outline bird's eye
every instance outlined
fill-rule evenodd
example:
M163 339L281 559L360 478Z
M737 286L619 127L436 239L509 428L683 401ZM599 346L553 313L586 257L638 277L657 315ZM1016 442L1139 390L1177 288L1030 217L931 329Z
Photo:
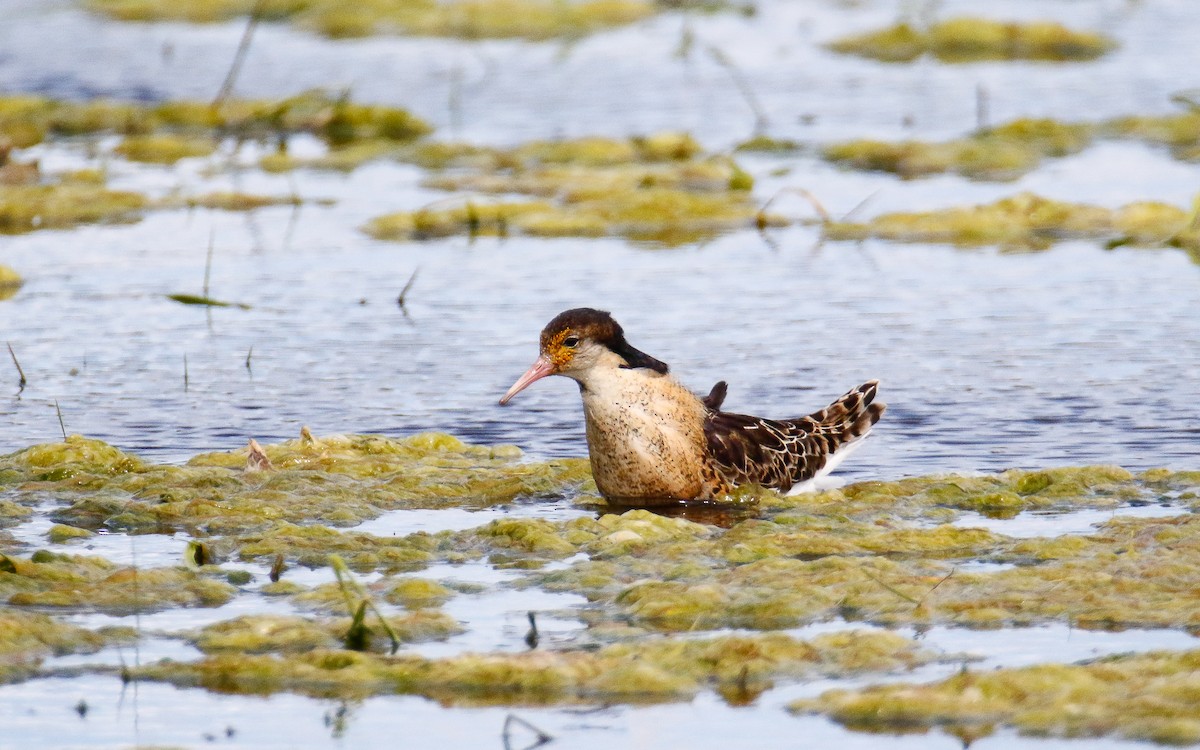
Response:
M565 338L562 343L565 347L574 348L578 345L580 340L578 336L572 335Z

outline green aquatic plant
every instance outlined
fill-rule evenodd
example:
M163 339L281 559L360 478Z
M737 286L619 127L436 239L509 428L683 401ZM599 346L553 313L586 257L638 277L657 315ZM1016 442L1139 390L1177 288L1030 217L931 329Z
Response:
M910 62L928 53L943 63L965 63L996 60L1085 61L1102 57L1117 46L1114 41L1098 33L1074 31L1054 22L1004 22L972 17L962 17L937 22L925 29L902 23L884 29L846 37L831 42L828 46L832 51L889 62Z
M727 513L673 517L641 511L587 513L559 521L513 514L460 530L377 537L352 527L389 509L483 506L541 495L578 497L589 491L586 461L526 463L511 446L470 446L448 435L314 437L305 429L300 439L246 450L204 454L179 467L148 463L101 442L77 437L0 456L0 513L18 523L51 500L60 550L81 530L105 529L189 535L189 566L140 569L44 549L28 556L0 536L0 599L12 612L144 612L182 606L217 606L234 595L283 597L305 615L244 615L177 634L206 653L194 662L159 662L133 670L129 676L236 693L296 692L345 700L379 694L412 694L465 705L675 701L711 688L735 706L751 701L779 680L903 671L936 658L895 633L845 630L803 641L772 631L818 622L868 622L877 626L1002 628L1055 622L1088 629L1175 628L1200 633L1200 514L1200 472L1149 471L1136 475L1114 466L1064 467L973 476L936 476L861 483L805 496L746 491ZM588 602L558 615L579 618L586 627L570 641L543 641L534 651L466 654L436 660L390 650L405 643L450 637L463 627L438 607L452 597L474 597L481 587L408 574L434 563L472 563L511 571L498 586L576 593ZM1023 538L1004 535L1005 521L1028 513L1120 508L1143 503L1167 504L1179 512L1171 517L1115 517L1084 534ZM285 566L329 566L333 554L339 581L308 587L286 578ZM238 559L273 566L272 583L256 584L258 572L226 564ZM23 680L39 670L36 658L4 673ZM1115 723L1086 732L1122 734L1126 725ZM1135 736L1167 736L1149 709L1151 732ZM703 631L735 629L764 632L704 636ZM357 584L348 571L384 573ZM987 530L971 526L982 514L994 519Z
M940 682L922 685L902 683L854 690L831 690L816 698L796 701L789 707L796 713L822 713L850 728L870 732L922 733L935 726L984 738L1000 727L1013 727L1026 736L1078 738L1110 736L1175 745L1189 745L1200 742L1200 720L1195 713L1195 696L1200 687L1200 650L1114 656L1073 665L1049 664L984 672L966 671Z
M408 143L430 133L432 127L402 108L356 103L346 94L332 94L318 89L277 100L226 100L219 105L190 101L167 101L155 105L99 99L77 103L33 96L0 96L0 139L6 138L18 148L27 148L51 137L114 134L125 136L116 152L132 160L171 164L181 158L210 155L222 138L231 137L277 141L292 134L307 133L322 139L329 147L342 148L365 142Z
M519 498L575 492L589 480L586 460L562 460L540 463L523 462L515 446L471 446L445 434L424 434L402 439L368 436L307 437L263 448L273 469L247 471L249 450L199 455L185 466L150 465L103 442L71 435L64 443L38 445L0 458L0 479L27 492L55 492L61 505L51 513L56 522L83 529L170 533L184 531L217 544L222 554L249 561L284 556L288 561L316 567L325 566L329 552L341 554L352 569L417 570L434 560L440 537L424 534L385 538L359 532L342 532L331 526L351 526L395 508L485 507Z
M114 153L130 161L171 165L185 158L205 157L211 155L216 149L216 144L212 139L165 134L155 135L129 135L114 148Z
M191 663L165 661L134 670L135 677L184 685L197 685L224 692L263 694L285 691L324 696L362 696L393 693L424 695L452 705L546 705L594 702L648 703L686 699L712 684L732 696L755 688L759 692L774 679L848 675L871 671L905 671L936 658L909 640L891 633L855 632L820 636L805 642L780 634L613 644L596 650L537 650L519 653L466 654L440 660L402 654L393 656L325 650L278 655L216 655Z
M24 280L17 271L6 265L0 263L0 301L13 297L24 283Z
M444 171L427 178L426 186L458 193L531 196L525 201L492 201L469 197L378 217L363 228L378 239L415 240L459 234L467 236L520 234L547 237L567 236L590 237L614 235L669 245L697 241L737 227L782 223L778 217L762 215L752 196L753 178L729 158L703 154L698 144L687 134L662 133L644 137L620 140L600 138L532 142L510 149L490 149L453 144L418 143L403 158Z
M45 613L25 611L10 607L0 608L0 685L34 677L43 659L50 656L93 653L109 645L131 643L135 637L133 629L125 627L110 627L93 630L62 622Z
M968 137L940 143L910 141L894 143L868 140L849 141L826 146L821 153L827 160L857 169L892 172L906 179L950 172L956 172L971 179L984 180L1012 180L1038 166L1044 158L1065 156L1082 150L1090 144L1097 131L1097 126L1085 124L1068 124L1046 119L1021 119L993 128L982 130Z
M188 568L145 568L121 567L100 557L63 555L41 550L26 558L8 556L12 570L0 570L0 599L11 606L50 609L92 610L116 614L153 611L182 606L218 607L230 600L236 591L229 584Z
M661 10L650 0L585 0L567 3L548 0L376 0L349 4L328 0L272 0L259 4L249 0L82 0L88 9L122 21L184 21L198 23L226 21L256 12L263 20L287 22L334 39L394 34L467 38L513 38L540 40L578 36L639 21Z
M1163 203L1133 203L1115 210L1091 205L1057 201L1023 193L991 204L923 212L884 214L865 222L834 222L824 225L825 234L832 239L845 240L873 238L904 242L928 242L970 246L997 245L1006 249L1029 250L1044 249L1064 240L1087 239L1108 242L1110 246L1125 245L1156 247L1179 247L1194 255L1200 250L1200 228L1193 213Z
M64 229L84 224L129 222L139 219L148 202L143 195L130 191L112 190L90 181L77 181L67 175L60 179L38 184L0 185L0 234L17 234L42 229Z

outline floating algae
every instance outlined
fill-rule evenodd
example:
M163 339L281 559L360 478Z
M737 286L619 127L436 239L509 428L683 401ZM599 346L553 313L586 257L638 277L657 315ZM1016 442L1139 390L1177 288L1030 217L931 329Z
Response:
M279 554L304 565L325 566L329 552L340 552L353 569L417 570L435 558L433 551L449 538L421 534L385 538L357 532L340 532L329 525L351 526L395 508L486 507L518 498L574 492L588 479L586 460L563 460L540 463L520 462L520 451L513 446L472 447L446 434L424 434L402 439L373 436L332 436L263 447L275 470L245 472L246 451L198 455L186 466L151 466L102 442L71 435L65 443L38 445L0 458L0 473L6 484L27 492L53 492L62 504L51 514L54 521L83 529L167 533L182 531L207 540L222 555L247 560L272 559Z
M114 153L130 161L169 165L173 165L181 159L210 156L216 149L216 144L212 139L168 134L158 135L137 135L125 137L114 149Z
M221 137L235 137L277 141L283 137L304 132L318 137L334 148L364 141L410 142L431 132L431 127L404 109L351 102L346 96L334 96L317 89L279 100L226 100L219 107L200 102L180 101L146 104L99 99L85 102L68 102L33 96L0 96L0 139L7 138L19 149L34 145L50 137L108 134L127 136L118 150L127 152L127 158L169 164L182 157L210 154Z
M0 570L0 599L10 605L97 611L114 614L155 611L178 606L220 606L231 599L235 591L229 584L183 567L142 569L119 566L100 557L62 555L42 550L27 558L7 556L13 570Z
M108 223L137 221L148 200L140 193L111 190L90 180L74 180L71 175L64 175L59 179L39 184L0 185L0 234L16 234L42 229L57 229L92 223Z
M1200 226L1196 212L1157 202L1132 203L1114 210L1092 205L1063 202L1024 193L991 204L923 212L883 214L866 222L832 222L823 226L827 237L838 240L856 240L874 238L903 242L927 242L969 246L996 245L1006 249L1023 250L1045 249L1061 241L1076 239L1104 241L1110 246L1178 247L1187 250L1192 257L1200 259Z
M1135 477L1111 466L1038 472L1011 472L993 477L949 477L862 484L798 499L786 498L759 518L741 522L727 531L663 541L628 554L605 556L598 552L563 569L529 574L529 581L550 590L579 593L600 606L586 615L595 627L618 620L655 630L676 631L730 627L772 629L837 618L890 625L943 623L984 628L1062 621L1086 628L1171 627L1200 631L1200 595L1190 583L1200 572L1200 517L1187 514L1167 519L1114 519L1092 535L1020 540L982 530L945 525L958 510L995 507L1008 518L1021 508L1109 507L1158 497L1173 481L1194 491L1196 479ZM581 552L596 544L594 531L579 520L563 523L562 539L580 541ZM987 572L963 572L957 566L969 559L1013 563L1015 567Z
M93 653L110 644L131 642L134 635L132 629L121 627L107 628L96 631L60 622L46 614L3 607L0 611L0 684L16 682L33 676L44 657L80 653Z
M928 53L944 63L964 63L997 60L1082 61L1097 59L1117 46L1111 39L1096 33L1074 31L1053 22L1016 23L965 17L936 22L925 30L903 23L884 29L839 39L827 45L832 51L889 62L910 62Z
M1074 665L1051 664L983 672L966 671L941 682L926 685L894 684L855 690L836 690L791 704L791 710L801 713L823 713L850 728L875 732L922 733L935 726L977 737L990 736L998 726L1010 726L1027 735L1074 738L1108 736L1186 746L1200 741L1200 720L1196 713L1196 697L1200 689L1200 650L1179 653L1157 652L1109 657Z
M290 692L347 699L379 694L419 694L454 705L681 701L710 688L735 705L752 701L776 681L902 671L935 658L896 633L841 631L802 642L781 633L701 636L699 631L738 628L767 631L829 620L922 628L936 624L986 629L1054 622L1095 629L1166 627L1200 632L1200 514L1200 472L1151 471L1138 475L1108 465L858 483L828 492L791 497L751 491L728 524L719 526L637 510L556 520L510 515L471 529L381 537L345 528L394 507L478 507L523 496L578 493L588 487L586 461L523 464L514 448L469 446L447 435L426 434L400 440L371 436L311 437L259 448L269 467L247 471L247 450L200 455L184 466L157 466L80 436L0 457L4 499L22 512L55 499L54 519L75 527L187 533L207 551L206 561L239 559L325 567L334 553L358 570L385 572L348 593L344 582L307 587L285 579L241 595L283 597L306 615L245 615L179 634L206 654L194 663L159 662L136 670L137 677L236 693ZM123 614L179 606L217 606L247 582L246 571L210 565L135 570L98 559L41 552L0 557L0 598L12 611L52 607ZM476 560L515 571L503 585L581 594L589 603L570 612L588 627L573 639L521 653L462 654L442 659L385 654L394 643L447 638L463 628L439 606L468 586L392 573ZM1145 503L1168 503L1180 513L1172 517L1115 517L1089 534L1020 539L962 524L977 512L1002 520L1030 512L1113 509ZM384 608L360 618L368 598ZM356 651L338 649L353 631ZM36 662L17 676L36 674Z
M750 193L754 181L729 158L702 154L699 145L688 135L666 133L626 140L595 138L531 143L508 150L449 144L417 144L405 158L428 167L447 170L426 180L426 186L447 191L500 195L523 194L537 200L493 202L467 197L443 208L433 206L381 216L368 223L363 230L379 239L410 240L459 234L470 235L597 236L616 235L665 244L679 244L707 238L729 229L753 225L756 221L779 223L778 217L761 217Z
M218 22L249 15L256 9L263 20L287 22L332 38L362 37L378 34L395 34L468 38L513 38L540 40L578 36L639 21L660 11L658 5L648 0L583 0L579 2L556 2L552 0L407 0L347 4L336 0L271 0L261 5L249 0L82 0L85 8L123 21L165 21Z
M13 269L5 264L0 264L0 301L8 299L14 296L23 284L25 280Z
M768 685L772 679L847 675L870 671L901 671L930 662L934 657L909 640L891 633L857 632L821 636L804 642L782 634L613 644L599 649L539 650L521 653L467 654L441 660L402 654L390 657L375 654L320 650L282 656L250 655L212 656L193 663L161 662L135 670L135 677L234 693L267 694L284 691L318 696L361 697L377 694L417 694L455 705L538 705L604 702L647 703L687 699L709 685L732 688Z
M1134 139L1149 143L1167 146L1176 158L1187 161L1200 161L1200 110L1193 107L1186 112L1172 115L1150 116L1136 116L1117 118L1107 121L1103 125L1105 136Z
M207 655L224 653L251 654L271 653L282 654L301 653L319 649L337 648L346 630L349 620L345 618L319 620L296 616L262 615L248 615L220 622L185 634L186 639ZM389 625L404 643L442 639L461 631L461 626L443 613L434 610L389 617Z
M1171 115L1122 117L1091 123L1081 122L1067 123L1049 119L1018 119L995 127L983 129L965 137L944 142L856 140L831 144L822 149L822 156L829 161L857 169L888 172L907 179L952 172L974 180L1012 180L1037 167L1044 158L1065 156L1079 152L1099 138L1131 140L1167 146L1176 158L1187 161L1200 161L1200 111L1191 110Z
M905 178L952 172L977 180L1008 180L1016 178L1036 167L1045 157L1059 157L1078 152L1089 145L1097 131L1097 126L1085 124L1070 124L1044 119L1021 119L993 128L985 129L965 138L939 143L912 141L894 143L862 140L833 144L823 149L823 155L827 160L859 169L890 172Z

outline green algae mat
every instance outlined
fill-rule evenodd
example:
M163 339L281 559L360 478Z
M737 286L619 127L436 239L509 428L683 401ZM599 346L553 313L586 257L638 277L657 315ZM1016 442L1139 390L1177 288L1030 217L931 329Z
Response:
M102 442L78 436L0 456L0 681L15 682L55 674L52 657L130 645L143 635L134 626L81 627L70 616L95 612L119 617L177 610L216 610L205 624L156 634L199 649L200 657L121 667L99 664L79 671L241 694L291 693L348 700L383 694L419 694L449 705L555 705L670 702L713 690L733 706L748 703L773 686L818 678L874 677L963 662L894 631L940 625L989 631L1051 622L1086 629L1170 628L1200 634L1200 472L1149 471L1136 475L1111 465L868 482L795 498L750 489L701 514L657 515L641 509L615 513L598 498L584 459L530 462L513 446L474 446L442 433L396 438L359 435L314 436L306 430L297 441L197 456L183 465L154 465ZM918 731L935 725L981 737L999 725L1042 736L1116 736L1174 744L1200 741L1200 723L1186 709L1196 690L1196 652L1157 652L1072 665L1051 665L978 673L969 669L944 681L837 690L791 704L792 711L822 713L848 726L876 731ZM576 636L539 644L534 620L525 650L466 651L436 658L415 654L407 644L450 639L465 631L445 604L479 595L484 587L429 575L445 566L481 566L501 572L516 607L527 590L574 594L581 604L554 613L582 623ZM395 510L491 509L491 521L451 530L378 536L355 528ZM176 564L149 566L121 564L87 552L96 535L155 535L189 541ZM1085 511L1108 510L1112 517L1088 533L1043 537L1006 536L1003 525L1033 514ZM787 630L815 623L843 623L835 632L800 638ZM535 517L538 504L562 508L559 520ZM239 613L221 618L219 608L237 599ZM30 523L42 523L40 535L14 534ZM1137 508L1160 506L1163 513L1138 515Z
M267 22L282 22L335 39L395 34L476 39L509 38L536 40L571 38L626 25L648 18L669 5L688 5L684 3L661 4L644 0L584 0L580 2L558 2L551 0L375 0L368 2L346 3L335 0L269 0L257 3L252 0L188 0L176 3L159 0L84 0L83 7L120 21L156 21L217 22L256 15ZM721 3L711 0L691 4L716 7Z
M901 23L879 30L840 38L826 46L833 51L893 63L911 62L927 54L944 63L966 63L1003 60L1027 60L1060 62L1095 60L1117 47L1112 39L1097 33L1072 30L1054 22L1005 22L973 17L956 17L933 23L925 27Z

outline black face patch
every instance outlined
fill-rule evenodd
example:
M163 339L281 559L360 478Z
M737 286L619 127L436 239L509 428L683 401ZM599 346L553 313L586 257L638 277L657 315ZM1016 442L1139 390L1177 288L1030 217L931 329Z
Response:
M541 345L544 349L553 341L569 330L572 335L590 339L606 347L624 359L628 368L646 368L666 375L669 370L668 365L633 347L626 341L622 327L616 322L608 312L590 308L575 308L559 313L543 330L541 336Z

